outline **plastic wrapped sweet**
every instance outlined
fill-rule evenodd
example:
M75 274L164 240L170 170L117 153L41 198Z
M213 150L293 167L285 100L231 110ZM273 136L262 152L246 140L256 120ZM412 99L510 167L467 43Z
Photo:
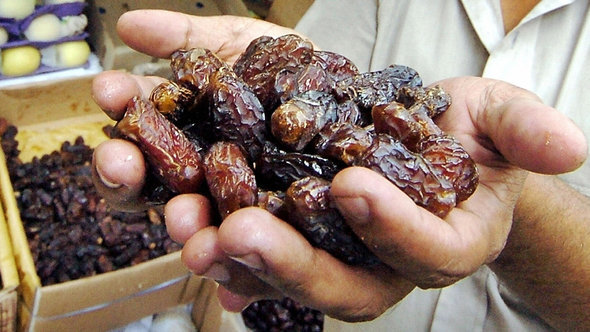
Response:
M9 35L6 29L5 28L0 26L0 46L1 46L7 42L8 42L9 36Z
M0 18L3 18L19 20L24 18L28 16L34 12L35 8L36 0L0 0Z
M91 52L90 47L86 41L81 40L79 41L70 41L54 45L41 49L41 63L46 66L58 68L67 68L81 66L87 62Z
M61 20L55 14L51 13L46 13L34 18L23 33L27 40L34 41L51 41L59 39L61 36Z
M88 19L83 12L86 5L85 1L45 1L44 5L39 5L25 17L17 19L0 17L0 52L5 54L0 79L10 78L17 76L34 75L87 65L92 50L86 40L89 35L86 31ZM12 55L22 53L27 56L26 61L12 61ZM5 2L11 1L0 0L0 9ZM31 48L37 49L34 52Z
M41 61L41 54L39 50L31 46L21 46L3 50L2 49L1 58L1 74L7 76L21 76L30 74L34 72L39 68Z
M44 3L49 5L54 4L61 4L70 3L74 3L78 2L79 3L84 2L84 0L45 0Z

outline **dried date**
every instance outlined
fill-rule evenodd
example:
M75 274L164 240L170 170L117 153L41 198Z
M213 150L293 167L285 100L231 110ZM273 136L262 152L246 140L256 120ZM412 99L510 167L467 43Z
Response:
M314 245L325 250L334 256L349 264L369 266L379 263L378 258L371 252L349 227L345 220L333 204L330 194L330 182L316 177L307 177L293 183L286 192L285 205L289 222L297 229Z
M337 115L337 105L335 99L329 94L318 91L308 91L291 99L280 106L273 112L270 122L272 135L284 145L295 151L302 151L307 145L321 130L328 123L335 122Z
M311 61L313 54L313 45L308 41L296 35L289 34L274 38L264 36L252 41L248 48L235 62L233 68L237 75L241 77L252 89L259 99L265 109L270 112L281 104L281 99L286 91L296 91L293 87L277 84L276 81L287 82L291 84L296 84L298 75Z
M396 100L401 103L407 108L409 108L418 103L422 104L426 109L429 117L433 118L445 112L451 106L451 97L439 84L431 87L413 86L402 86L399 90Z
M388 135L379 134L374 140L370 148L359 158L355 161L354 165L366 167L380 173L404 192L417 204L425 208L434 214L442 218L456 205L456 194L453 187L445 178L438 176L425 159L420 155L412 152L397 140Z
M281 150L271 143L267 143L261 156L257 161L255 170L258 181L260 185L268 189L275 190L285 190L293 182L305 177L312 176L320 177L326 179L331 180L343 166L330 160L314 154L309 154L294 152L288 152Z
M214 140L222 140L234 142L247 152L248 157L252 161L256 160L260 154L263 146L267 139L265 116L264 110L258 99L250 89L234 72L229 69L222 69L212 74L210 78L210 83L208 89L210 113L210 121L213 127Z
M156 111L152 103L136 97L128 102L124 117L118 122L113 130L114 137L124 138L137 144L144 154L152 172L172 190L178 193L191 193L198 192L204 179L204 171L202 163L202 158L199 152L201 148L188 140L184 134L160 113Z
M442 136L431 136L420 142L419 149L423 158L428 161L433 171L453 184L454 189L457 195L457 202L465 200L471 196L477 187L479 180L479 174L475 163L459 142L453 136L444 135Z
M409 149L414 152L419 152L418 146L421 141L430 136L438 136L442 135L442 131L433 121L428 115L427 110L422 104L415 104L408 109L402 104L395 102L391 102L393 103L377 105L372 108L372 116L375 129L377 133L386 133L399 140Z
M248 162L240 147L235 144L228 142L221 141L212 145L204 158L204 163L206 171L205 176L210 193L214 199L221 217L223 218L242 207L257 206L258 190L253 170L249 167Z
M400 88L404 86L416 87L417 86L422 86L422 80L418 73L413 69L409 67L401 65L392 65L382 70L363 73L358 74L352 77L342 80L337 83L335 93L339 101L349 100L353 100L363 109L370 110L374 105L383 104L387 104L396 100Z

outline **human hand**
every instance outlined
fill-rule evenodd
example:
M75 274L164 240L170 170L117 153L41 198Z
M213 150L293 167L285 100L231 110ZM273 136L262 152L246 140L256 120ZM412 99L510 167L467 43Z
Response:
M293 228L265 211L255 208L242 209L227 217L219 228L209 225L210 203L201 195L179 195L166 204L166 222L172 238L185 244L182 256L184 262L193 272L215 278L221 285L218 294L222 304L230 310L240 310L253 300L286 295L336 318L351 321L372 319L400 300L417 285L421 287L438 287L447 285L473 272L481 265L494 259L503 247L510 229L513 208L526 174L522 168L549 174L568 171L580 165L586 154L586 143L580 131L569 121L554 110L543 105L531 94L504 83L474 78L459 78L439 82L453 97L453 106L437 121L441 128L459 139L479 165L481 185L470 199L459 204L443 221L419 207L403 193L377 174L362 168L350 168L341 172L332 182L332 193L340 209L355 231L385 264L368 269L348 266L321 250L314 248ZM210 48L231 62L251 39L261 34L281 35L292 31L261 22L243 21L237 18L198 18L166 12L132 12L121 18L119 30L123 39L138 50L156 56L167 56L177 48L196 46ZM110 202L120 202L122 209L135 206L145 173L140 152L131 144L113 139L96 149L94 163L101 176L97 184ZM161 79L136 77L110 72L99 76L94 83L94 94L98 103L115 119L120 118L127 100L137 94L147 95ZM216 38L209 38L208 24L214 24ZM152 26L168 27L166 33L154 32ZM234 27L246 27L248 32L240 34ZM222 32L224 26L232 28L234 32ZM172 41L172 32L181 39ZM158 24L159 20L178 24Z

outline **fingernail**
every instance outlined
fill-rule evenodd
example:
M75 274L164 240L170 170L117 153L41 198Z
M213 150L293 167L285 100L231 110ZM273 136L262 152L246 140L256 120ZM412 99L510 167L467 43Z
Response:
M263 262L260 256L254 253L253 253L242 256L236 257L229 257L233 260L239 263L244 265L253 270L259 271L263 271L264 266Z
M335 201L338 208L341 213L349 222L353 222L359 224L364 224L369 222L370 218L370 213L369 206L365 199L361 197L335 197Z
M105 176L103 174L100 168L101 167L96 166L95 169L98 176L103 184L107 187L113 189L117 189L123 186L121 185L123 184L118 184L114 183Z
M221 264L217 263L214 263L202 276L206 278L212 279L220 283L222 283L226 282L230 280L230 276L229 272L226 267Z

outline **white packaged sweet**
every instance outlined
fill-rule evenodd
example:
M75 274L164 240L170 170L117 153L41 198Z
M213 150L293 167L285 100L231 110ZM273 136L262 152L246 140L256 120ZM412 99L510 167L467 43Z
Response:
M42 5L36 6L33 11L24 17L15 9L13 1L23 4L30 0L0 0L0 10L5 9L0 18L0 50L2 65L0 69L0 80L17 76L33 75L62 70L66 68L82 67L86 65L91 54L91 49L86 40L89 36L87 32L88 19L84 13L85 1L48 0Z

